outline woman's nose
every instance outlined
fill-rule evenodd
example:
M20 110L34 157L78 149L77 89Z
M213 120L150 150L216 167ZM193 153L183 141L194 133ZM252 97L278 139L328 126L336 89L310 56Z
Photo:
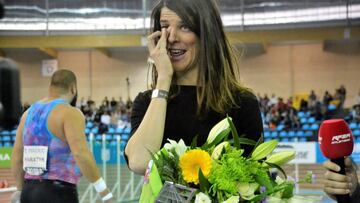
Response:
M176 29L172 28L168 28L168 41L169 43L173 43L177 41L177 33Z

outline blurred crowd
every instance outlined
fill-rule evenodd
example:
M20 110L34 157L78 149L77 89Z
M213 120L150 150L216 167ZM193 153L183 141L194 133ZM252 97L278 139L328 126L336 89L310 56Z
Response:
M285 130L302 127L301 126L300 118L298 116L298 111L309 112L310 116L315 118L317 122L325 119L338 118L344 118L348 121L360 122L360 90L355 98L354 105L349 109L344 109L344 105L346 98L346 89L342 84L335 92L333 95L327 90L322 97L322 98L316 94L314 90L310 91L308 98L304 98L300 100L300 104L298 108L294 107L293 97L289 97L286 101L283 97L278 97L273 93L270 98L266 93L264 96L258 95L260 106L265 128L275 129L279 124L283 124L285 126ZM105 132L110 128L121 128L130 127L130 118L132 102L129 98L126 102L120 96L117 101L113 96L110 101L106 96L99 105L89 97L87 100L83 97L78 101L77 106L84 114L87 122L92 122L92 126L100 128L98 133ZM28 103L24 103L24 111L30 106Z
M129 98L125 103L121 97L117 101L113 96L110 101L106 96L102 101L98 107L95 102L89 97L86 101L83 96L78 103L77 106L83 113L86 118L86 121L92 123L94 127L99 127L99 133L107 132L109 128L123 128L130 127L130 117L132 102Z
M77 107L82 111L86 119L86 122L91 124L92 127L98 127L100 133L107 132L109 128L119 128L123 129L130 126L130 118L132 102L129 98L126 102L120 96L118 101L113 97L109 101L108 97L104 97L104 98L100 104L101 105L97 105L96 102L89 97L86 101L83 96L77 103ZM26 111L31 105L26 101L23 105L23 111Z
M350 109L344 109L344 105L346 98L346 89L342 84L335 92L333 95L327 90L322 97L322 98L316 94L314 90L310 91L308 98L304 98L300 100L300 104L297 109L294 107L293 98L291 97L286 100L273 94L269 98L266 93L263 97L258 93L258 97L263 118L265 128L275 129L279 124L283 124L286 129L298 128L302 125L298 116L298 111L307 112L318 121L334 118L344 118L351 121L360 122L360 90L356 98L353 107Z

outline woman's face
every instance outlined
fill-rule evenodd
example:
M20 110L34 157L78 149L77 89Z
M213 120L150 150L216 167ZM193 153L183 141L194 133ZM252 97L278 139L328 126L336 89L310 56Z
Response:
M160 20L160 24L161 28L166 28L168 33L167 48L170 59L175 72L178 74L185 74L190 70L197 69L198 55L199 50L198 47L198 39L195 33L190 30L182 21L180 17L174 12L166 7L161 10Z

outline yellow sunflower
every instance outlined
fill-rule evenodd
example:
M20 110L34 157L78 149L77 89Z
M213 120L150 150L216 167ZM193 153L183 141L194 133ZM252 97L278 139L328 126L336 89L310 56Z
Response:
M212 165L212 161L210 156L206 151L199 149L193 149L195 150L190 150L181 156L179 164L182 171L182 174L184 179L187 183L194 182L192 183L197 184L199 183L198 171L201 167L201 169L205 177L209 176Z

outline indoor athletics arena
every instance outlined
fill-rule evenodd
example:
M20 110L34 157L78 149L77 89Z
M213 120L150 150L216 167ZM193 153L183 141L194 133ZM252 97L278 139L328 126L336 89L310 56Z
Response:
M194 28L204 29L217 25L201 26L195 23L205 21L212 16L207 8L201 9L192 5L208 5L212 2L217 2L225 33L231 45L236 48L240 63L238 67L242 84L252 90L258 101L265 141L277 140L279 143L274 151L291 150L295 152L294 159L282 166L289 179L294 180L293 194L304 197L303 202L315 202L328 203L337 202L324 192L327 169L322 164L330 158L340 158L322 155L324 151L337 152L348 151L341 157L350 155L356 165L360 165L360 0L282 0L278 1L252 0L166 0L166 4L173 5L190 16L181 15L171 9L161 10L160 25L168 34L167 38L161 33L155 40L149 36L153 31L152 13L159 0L1 0L0 37L0 151L0 203L10 202L18 190L14 176L11 169L14 157L15 140L21 114L34 106L33 104L49 95L50 82L55 72L64 69L72 71L77 77L76 83L77 99L76 106L84 115L85 125L83 129L88 149L93 155L98 170L112 194L112 202L151 202L150 200L140 201L144 183L144 176L129 170L124 153L128 142L132 137L132 114L134 101L139 93L151 89L152 69L157 62L148 58L149 50L164 49L166 43L172 64L180 63L194 49L206 54L212 47L195 35ZM345 132L330 138L332 144L341 143L341 149L320 147L318 137L323 122L329 119L342 119L347 123ZM79 203L103 202L93 183L83 175L76 186ZM282 175L276 168L270 170L271 176ZM213 32L201 34L201 39L209 39ZM183 202L176 200L159 200L155 202ZM153 91L152 98L165 96ZM162 110L151 107L154 113L162 114ZM67 94L74 98L74 87ZM191 16L193 12L200 12L199 17ZM21 166L28 160L24 159L19 159ZM312 183L301 181L310 177ZM206 52L199 47L209 47ZM20 158L28 155L20 153ZM360 181L360 171L356 173ZM150 180L145 178L145 185ZM189 26L188 21L195 22ZM196 45L190 40L195 39Z

